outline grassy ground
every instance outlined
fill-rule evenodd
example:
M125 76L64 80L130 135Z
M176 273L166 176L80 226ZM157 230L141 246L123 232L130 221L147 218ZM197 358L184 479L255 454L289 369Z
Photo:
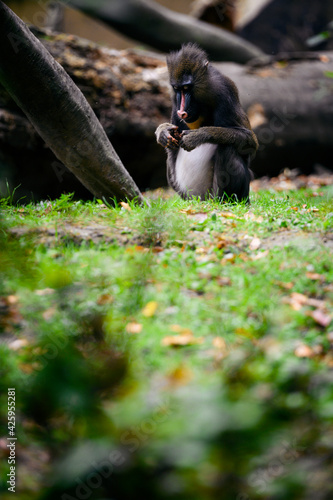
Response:
M13 207L8 198L2 201L0 312L1 414L5 427L0 445L3 460L2 489L7 492L7 387L16 387L17 487L20 499L63 499L69 498L118 499L144 498L149 499L332 499L333 405L332 373L333 359L333 262L333 188L329 187L283 192L269 190L253 193L251 205L221 205L216 202L183 201L176 197L152 197L149 208L123 203L112 209L100 201L87 203L73 202L68 195L58 200Z

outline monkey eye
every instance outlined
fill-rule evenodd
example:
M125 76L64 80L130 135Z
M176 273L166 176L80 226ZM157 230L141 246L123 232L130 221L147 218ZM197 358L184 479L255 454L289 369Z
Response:
M179 91L179 87L177 85L173 85L173 88L175 92Z
M189 85L184 85L183 88L184 92L185 91L189 90Z

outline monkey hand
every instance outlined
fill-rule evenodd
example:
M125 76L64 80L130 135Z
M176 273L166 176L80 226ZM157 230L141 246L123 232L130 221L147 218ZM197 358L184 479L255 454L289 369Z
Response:
M201 143L199 135L197 131L189 130L184 130L181 135L180 144L179 142L180 147L184 149L186 151L191 151L195 149Z
M179 144L180 134L178 130L178 126L168 123L163 123L156 129L155 133L157 141L160 144L164 147L172 149L179 149Z

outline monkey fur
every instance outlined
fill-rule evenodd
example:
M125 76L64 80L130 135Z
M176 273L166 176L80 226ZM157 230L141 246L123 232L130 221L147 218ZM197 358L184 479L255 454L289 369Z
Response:
M235 201L249 201L249 186L252 175L250 163L258 147L257 138L252 130L247 116L240 104L237 87L230 79L223 75L208 62L206 53L195 44L189 43L182 46L180 51L171 53L167 58L167 63L171 85L173 89L173 105L170 123L161 124L155 131L157 142L167 149L167 178L169 184L184 200L194 196L202 199L213 197Z

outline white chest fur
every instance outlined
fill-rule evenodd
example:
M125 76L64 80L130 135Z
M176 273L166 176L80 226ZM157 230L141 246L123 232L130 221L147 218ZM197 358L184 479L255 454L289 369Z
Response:
M181 190L185 192L190 196L199 196L204 197L212 189L213 173L213 163L212 158L216 150L217 146L213 144L202 144L189 153L180 147L175 166L176 176L176 180Z

